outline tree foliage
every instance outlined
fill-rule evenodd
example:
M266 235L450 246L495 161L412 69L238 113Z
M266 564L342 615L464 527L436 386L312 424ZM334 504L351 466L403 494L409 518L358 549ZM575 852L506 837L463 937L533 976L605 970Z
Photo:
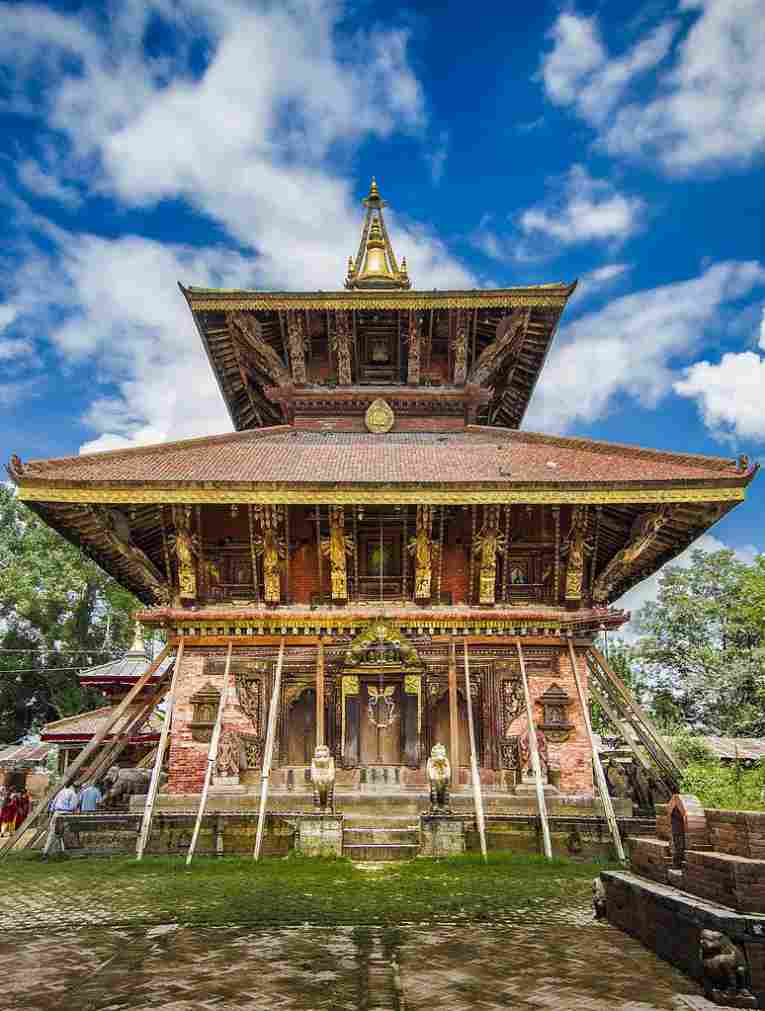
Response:
M689 568L667 567L661 575L657 599L642 606L636 617L639 640L629 648L629 663L656 720L665 728L682 725L702 734L741 736L765 735L765 560L760 556L751 566L739 560L728 550L707 553L695 550Z
M15 741L29 727L88 709L104 700L99 694L79 688L77 669L106 661L110 657L103 651L121 652L129 646L132 631L131 614L139 602L85 555L54 532L17 498L11 488L0 484L0 672L0 741Z

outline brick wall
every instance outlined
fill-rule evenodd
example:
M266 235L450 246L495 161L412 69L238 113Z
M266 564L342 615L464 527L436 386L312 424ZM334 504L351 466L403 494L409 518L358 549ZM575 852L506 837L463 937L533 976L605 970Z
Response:
M683 869L683 889L693 894L744 912L765 913L765 860L754 860L749 858L708 851L687 851Z
M747 812L716 809L710 809L705 812L712 846L717 852L765 860L765 812Z
M667 841L653 838L640 837L633 840L630 851L630 866L635 872L664 885L667 881L667 870L671 862L671 847Z

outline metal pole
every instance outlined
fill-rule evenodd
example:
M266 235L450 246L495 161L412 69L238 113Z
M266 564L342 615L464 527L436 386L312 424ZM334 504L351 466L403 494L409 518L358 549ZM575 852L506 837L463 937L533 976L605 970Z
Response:
M533 709L520 638L516 643L519 661L529 728L529 746L536 787L538 806L542 827L544 854L548 859L552 859L551 843L545 797L533 713Z
M35 823L61 789L68 785L75 777L80 768L87 762L102 743L111 729L122 716L162 663L172 647L168 644L127 694L91 741L68 767L63 780L53 786L47 791L27 818L10 837L0 842L0 857L12 849L21 839L23 833Z
M186 859L186 866L190 866L197 843L217 755L219 741L228 688L228 678L232 655L233 643L229 642L228 649L216 721L212 733L208 753L207 765L201 798L193 833Z
M472 708L468 650L468 642L464 640L464 672L471 755L471 766L474 800L481 850L484 862L487 862L487 851L485 833L485 823L480 778L476 754L475 732Z
M595 772L595 777L606 817L613 839L618 859L623 863L626 859L619 830L614 811L592 729L587 701L580 679L576 661L576 657L570 633L567 641L570 660L592 754L592 759Z
M275 733L275 729L285 645L285 640L282 636L279 652L269 713L266 742L261 775L261 794L255 846L253 857L257 862L260 855L268 791L268 786Z
M161 730L156 757L143 814L142 823L137 842L136 851L136 859L140 862L149 837L163 760L167 745L170 727L174 712L176 687L184 652L184 640L181 638L174 666L170 689L167 699L167 703L164 721Z

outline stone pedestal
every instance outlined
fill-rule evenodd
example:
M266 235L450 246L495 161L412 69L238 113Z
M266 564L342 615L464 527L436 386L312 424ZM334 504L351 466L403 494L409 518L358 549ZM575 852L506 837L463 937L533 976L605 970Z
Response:
M304 815L300 817L296 842L296 850L300 853L307 856L341 856L343 845L343 816L330 814L318 815Z
M420 820L420 855L438 858L448 857L465 852L466 846L464 820L460 817L449 815L421 815Z

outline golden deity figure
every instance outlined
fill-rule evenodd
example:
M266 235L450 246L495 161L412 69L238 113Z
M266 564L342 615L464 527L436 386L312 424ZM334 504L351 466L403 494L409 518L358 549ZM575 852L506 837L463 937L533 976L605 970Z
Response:
M577 601L581 599L583 590L584 570L587 557L591 554L593 547L592 543L587 539L588 525L588 513L587 506L576 506L573 511L570 531L566 543L563 548L563 553L567 558L565 593L566 600Z
M345 520L343 506L333 506L329 508L330 536L322 541L321 549L324 556L330 559L330 574L333 600L344 601L348 598L346 556L353 555L355 548L352 538L345 534L344 524Z
M255 542L255 552L263 557L264 591L264 600L268 603L279 603L281 598L281 564L287 555L287 550L283 540L279 537L278 530L280 519L280 506L263 506L258 508L258 515L262 532Z
M199 553L199 537L191 532L191 506L173 506L173 516L175 531L172 541L172 545L176 558L179 595L181 601L188 601L195 600L197 596L197 577L196 564Z
M431 598L432 571L436 549L431 537L433 507L428 505L417 506L416 537L411 540L408 546L408 551L415 556L415 598L426 600Z
M479 585L480 583L479 599L481 604L493 605L496 598L496 587L497 553L505 548L505 536L499 530L499 506L486 506L483 525L477 536L474 548L474 554L480 558Z
M655 542L659 533L672 517L671 506L662 506L655 510L649 510L637 516L632 525L627 543L607 564L597 577L593 585L593 600L597 603L601 604L607 601L617 583L625 577L641 557Z

